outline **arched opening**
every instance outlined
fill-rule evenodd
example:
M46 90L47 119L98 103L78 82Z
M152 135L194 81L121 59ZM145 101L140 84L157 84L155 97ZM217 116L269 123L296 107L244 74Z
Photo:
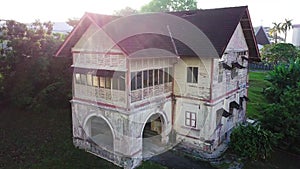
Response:
M143 157L146 158L150 157L156 154L165 150L165 143L163 142L165 135L165 122L163 116L160 114L155 114L150 117L149 117L144 126L142 135L143 139L142 138Z
M90 117L86 124L86 128L90 138L99 146L106 150L113 151L113 144L114 142L112 130L108 123L103 118L96 116Z

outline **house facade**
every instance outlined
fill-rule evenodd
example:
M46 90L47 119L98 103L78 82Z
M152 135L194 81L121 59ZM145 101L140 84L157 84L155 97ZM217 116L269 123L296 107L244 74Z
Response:
M86 13L55 55L72 57L74 71L73 82L72 117L74 145L125 168L133 168L140 164L142 159L150 157L167 149L171 146L179 142L198 147L202 151L209 153L213 152L222 143L228 141L231 132L234 127L245 120L248 79L248 61L260 59L248 9L248 7L238 7L163 13L153 13L119 17Z

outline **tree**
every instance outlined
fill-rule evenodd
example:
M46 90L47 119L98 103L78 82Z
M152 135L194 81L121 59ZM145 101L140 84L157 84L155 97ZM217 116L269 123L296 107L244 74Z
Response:
M256 126L249 125L245 126L241 125L234 129L230 137L230 146L235 153L242 157L248 158L252 160L263 159L265 159L270 156L270 152L272 151L272 147L275 143L275 137L270 131L263 129L258 125Z
M8 20L1 24L0 27L2 31L1 42L6 42L5 50L0 55L0 65L1 63L0 72L1 77L0 86L0 100L6 99L6 103L15 105L21 108L37 108L42 106L40 105L48 105L52 106L59 105L63 98L64 98L66 102L67 91L70 91L71 86L67 79L71 79L71 77L67 77L67 75L59 75L64 72L65 67L58 62L57 63L53 57L54 53L62 42L63 40L63 36L56 34L52 34L53 27L51 22L46 22L42 23L38 20L31 24L24 24L12 20ZM58 97L52 96L54 90ZM60 91L64 93L63 95L59 95ZM54 102L57 104L49 104Z
M262 123L263 127L271 131L278 136L278 146L281 148L292 151L295 153L300 154L300 116L299 112L300 102L300 83L299 81L297 87L293 88L289 88L282 93L279 98L279 102L268 105L263 111L263 115L260 120Z
M300 56L300 52L298 48L296 48L293 44L285 43L279 43L275 44L271 44L265 45L262 49L261 54L261 58L265 61L270 63L277 64L281 62L288 63L290 59L294 60L298 57Z
M287 149L292 150L300 155L300 116L299 112L300 102L300 61L299 57L296 61L292 61L286 64L282 64L278 66L276 66L274 70L268 73L267 79L270 83L272 85L265 89L264 93L266 97L270 104L265 107L262 112L264 114L260 120L262 122L262 126L267 129L279 136L279 147Z
M281 23L279 23L273 22L273 26L270 30L270 33L274 38L275 43L277 43L278 39L278 34L281 33L282 30Z
M281 64L275 67L274 70L269 72L266 78L266 80L270 82L271 86L267 87L264 92L265 95L267 99L270 103L278 103L280 102L280 98L286 91L287 90L296 88L298 84L300 81L300 59L296 59L295 61L289 61L291 62L285 64Z
M145 5L141 8L141 12L161 12L176 11L180 11L193 10L197 9L197 1L195 0L152 0L146 5Z
M126 16L136 14L138 13L138 11L134 9L129 7L125 7L124 9L114 11L115 15L120 16Z
M66 23L74 28L79 22L79 19L77 18L69 18L67 22Z
M288 30L290 30L292 26L292 20L285 19L285 22L282 23L281 28L281 29L284 34L284 42L286 42L287 34Z

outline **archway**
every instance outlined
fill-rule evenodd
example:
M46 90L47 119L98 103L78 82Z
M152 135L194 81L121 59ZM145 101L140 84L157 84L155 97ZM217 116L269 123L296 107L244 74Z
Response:
M107 150L109 151L113 151L114 149L114 136L112 130L112 129L106 120L105 121L102 117L96 116L91 116L87 121L85 127L85 129L87 133L94 143L95 143L102 148Z
M162 115L158 113L154 114L149 117L144 125L142 135L142 144L143 158L147 158L152 157L152 156L164 151L165 150L166 140L166 122Z

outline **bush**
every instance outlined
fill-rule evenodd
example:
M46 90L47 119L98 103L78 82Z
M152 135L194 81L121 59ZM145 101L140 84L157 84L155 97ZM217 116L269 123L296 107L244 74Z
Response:
M261 128L259 125L255 126L249 125L243 126L245 125L240 125L234 129L230 137L231 141L230 146L235 153L240 156L246 158L253 160L260 159L265 159L270 156L270 152L272 151L272 147L275 143L275 138L273 134L269 131Z

